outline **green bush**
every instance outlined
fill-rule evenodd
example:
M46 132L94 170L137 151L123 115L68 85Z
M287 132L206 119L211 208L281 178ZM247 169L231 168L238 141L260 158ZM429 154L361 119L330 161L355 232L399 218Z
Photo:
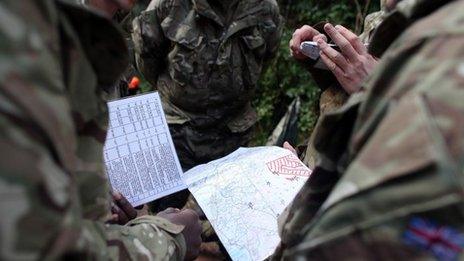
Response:
M290 56L288 45L294 30L305 24L312 25L322 21L330 21L331 23L344 25L359 33L362 26L363 17L368 13L379 9L379 3L372 3L368 0L362 1L353 0L327 1L308 0L303 1L281 0L279 2L281 13L285 20L284 28L279 50L275 58L264 72L260 80L258 89L253 103L258 112L259 120L253 145L260 145L264 144L271 132L285 112L287 107L293 99L299 96L302 102L299 118L299 130L300 142L309 136L318 118L318 112L319 90L311 78L308 72Z

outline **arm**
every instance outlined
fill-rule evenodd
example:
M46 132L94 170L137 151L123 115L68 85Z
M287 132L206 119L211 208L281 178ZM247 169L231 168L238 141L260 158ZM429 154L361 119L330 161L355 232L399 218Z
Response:
M135 60L138 69L150 83L155 88L156 88L158 77L166 68L166 60L169 47L169 40L164 35L161 25L163 19L169 11L170 6L169 1L157 0L153 0L150 4L146 11L142 12L139 16L134 19L133 24L133 29L132 38L134 45Z
M30 259L68 257L85 257L95 259L116 259L122 256L135 260L142 256L181 260L184 254L186 247L182 234L183 226L177 226L157 217L153 217L133 226L105 225L100 222L83 219L74 181L74 177L70 174L65 172L53 157L46 143L41 142L47 138L40 136L33 123L29 126L29 119L20 117L5 111L18 108L6 108L2 106L0 118L1 147L0 172L0 184L2 195L0 202L0 207L3 211L0 223L2 243L1 259L9 260L24 257ZM0 96L1 101L6 101L5 96Z
M185 239L182 233L184 226L175 225L160 217L151 217L127 226L109 225L83 218L82 207L79 197L74 168L76 163L75 154L76 135L70 111L69 101L60 74L62 70L59 58L55 52L59 47L52 39L58 35L52 28L59 28L54 17L46 17L37 10L46 10L54 5L47 1L41 2L33 1L13 1L0 4L4 17L11 17L6 25L0 22L0 37L2 41L0 48L0 187L1 194L0 201L1 216L0 221L0 260L33 260L49 258L54 259L72 257L94 259L117 259L121 257L128 257L132 259L148 258L161 259L182 259L186 251ZM27 17L32 19L26 23L20 17ZM49 10L48 14L53 15L55 10ZM38 8L37 4L44 4Z

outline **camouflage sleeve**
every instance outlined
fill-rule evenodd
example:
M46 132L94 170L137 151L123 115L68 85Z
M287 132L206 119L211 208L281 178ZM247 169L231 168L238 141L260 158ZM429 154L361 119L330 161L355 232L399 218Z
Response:
M128 259L137 260L143 257L156 260L167 259L182 260L186 248L181 232L183 228L156 217L145 217L134 220L129 226L107 225L82 218L82 210L76 190L75 178L58 165L47 144L47 137L42 136L35 123L23 115L24 113L6 96L0 95L0 169L0 207L2 215L0 222L0 259L5 260L69 257L87 257L93 259L117 259L124 257ZM33 87L32 83L25 81L27 87ZM3 90L5 82L1 82L0 86Z
M462 34L451 36L446 32L425 40L398 41L373 77L371 93L358 118L358 125L351 140L367 140L357 154L318 211L318 216L311 220L311 226L300 227L299 241L292 246L285 246L282 259L291 260L310 256L316 260L336 260L348 257L355 260L461 260L464 255L464 213L462 209L464 200L462 196L464 177L463 171L464 165L464 108L462 87L464 80L464 52L462 45L464 38ZM427 29L419 27L407 32L424 32L436 25L437 17L423 24ZM453 21L452 28L458 28L463 20L456 19L446 10L451 20L443 20L443 24ZM300 213L307 210L308 198L301 202L307 206L299 208ZM380 95L382 89L384 96Z
M152 260L183 259L186 246L181 232L183 228L156 217L139 218L126 226L111 225L84 219L75 176L76 160L74 155L76 148L76 137L68 98L62 80L62 68L59 56L57 14L52 7L54 2L50 0L38 1L1 1L0 7L0 40L0 214L0 260L21 260L58 259L70 257L99 260L116 259L127 257L134 260L145 259ZM39 10L47 10L47 19ZM20 18L26 16L30 19L26 22Z
M156 88L158 76L164 70L165 62L169 46L169 42L165 36L161 26L164 17L168 14L172 0L153 0L145 11L144 11L137 17L133 21L132 39L134 43L134 52L136 64L138 69L154 88Z

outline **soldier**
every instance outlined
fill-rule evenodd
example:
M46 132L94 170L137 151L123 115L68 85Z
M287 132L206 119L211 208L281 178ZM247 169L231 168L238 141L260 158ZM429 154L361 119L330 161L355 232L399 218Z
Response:
M109 213L109 188L107 178L103 170L102 156L108 120L106 99L107 91L127 65L128 59L124 42L118 31L103 14L86 8L71 0L5 0L0 2L0 65L0 189L2 196L0 200L1 217L0 222L0 260L24 260L77 258L107 260L112 259L174 259L193 258L198 252L201 228L195 212L170 209L156 216L144 216L134 219L124 226L105 224ZM110 12L122 6L129 6L129 0L93 0L89 2L103 9L109 18Z
M317 164L310 178L298 194L286 213L280 217L280 232L282 240L272 259L293 260L313 259L318 260L461 260L464 256L464 159L464 56L464 0L403 0L386 18L373 35L370 46L372 52L382 56L382 61L366 83L339 109L324 115L316 131L314 145L318 153Z
M194 166L226 155L249 142L252 128L257 119L256 114L250 103L264 64L275 54L279 43L281 23L278 6L275 0L153 0L147 9L133 23L133 37L138 68L153 87L160 92L170 129L182 167L186 170Z

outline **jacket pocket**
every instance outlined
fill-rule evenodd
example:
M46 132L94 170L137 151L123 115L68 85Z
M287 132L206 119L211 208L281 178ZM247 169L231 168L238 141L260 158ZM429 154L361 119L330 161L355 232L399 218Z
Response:
M177 24L168 17L162 23L162 27L166 37L171 41L171 47L168 56L168 69L171 79L181 86L193 86L196 88L205 88L204 75L205 77L204 68L202 62L201 52L204 38L201 34L200 30L193 24L183 23Z

